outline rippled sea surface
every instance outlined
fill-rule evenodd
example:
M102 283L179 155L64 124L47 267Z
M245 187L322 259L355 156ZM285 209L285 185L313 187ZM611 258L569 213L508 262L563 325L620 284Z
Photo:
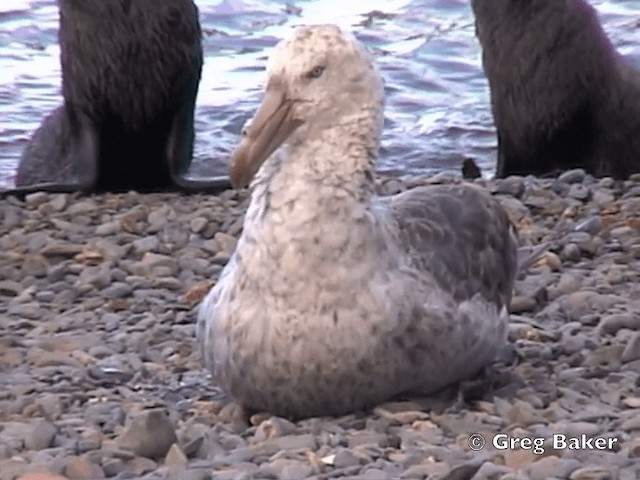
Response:
M197 176L225 173L227 160L243 124L252 113L260 99L266 59L276 42L300 24L331 22L350 29L373 50L386 81L387 97L385 133L379 168L381 172L399 175L458 169L464 155L475 158L487 174L494 168L495 144L487 84L480 66L480 49L474 36L473 18L468 0L373 0L361 1L309 0L305 1L239 0L199 0L198 4L204 33L205 62L196 109L196 146L192 173ZM1 0L0 9L0 186L5 187L13 184L16 165L26 142L45 114L61 102L59 56L57 41L58 12L55 0ZM605 29L619 50L640 67L640 2L636 0L590 0L598 10Z

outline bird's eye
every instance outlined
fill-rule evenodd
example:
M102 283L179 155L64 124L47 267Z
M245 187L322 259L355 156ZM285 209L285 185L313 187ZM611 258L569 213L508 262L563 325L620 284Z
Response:
M318 78L322 75L325 70L325 66L316 66L310 70L307 74L308 79L309 78Z

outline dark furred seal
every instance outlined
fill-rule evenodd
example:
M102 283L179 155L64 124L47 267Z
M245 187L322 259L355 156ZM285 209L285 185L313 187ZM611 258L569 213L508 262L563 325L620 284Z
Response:
M483 50L483 66L490 88L493 115L498 137L498 154L496 176L503 177L514 174L544 175L571 168L580 167L597 176L625 177L640 170L640 74L632 69L616 51L600 24L595 10L584 0L472 0L471 4L476 18L476 33Z
M197 6L190 0L59 0L60 18L59 40L61 51L62 86L64 105L48 116L34 135L21 160L17 176L18 192L38 190L61 191L125 191L130 189L145 192L175 190L215 192L229 187L227 179L189 180L182 178L191 164L194 140L194 110L203 61L200 27Z

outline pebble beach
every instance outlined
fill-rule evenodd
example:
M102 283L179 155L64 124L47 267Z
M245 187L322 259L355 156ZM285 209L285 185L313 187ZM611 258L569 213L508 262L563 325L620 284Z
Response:
M0 480L129 479L205 480L210 479L504 479L636 480L640 473L640 174L623 181L596 179L577 169L553 178L511 177L499 180L477 179L499 198L518 228L522 245L548 244L547 250L517 281L511 307L509 347L493 367L475 380L431 398L402 398L341 418L312 418L295 422L261 413L248 416L218 389L204 370L194 336L195 307L216 279L234 249L248 204L248 191L227 191L218 196L126 193L89 196L36 193L22 201L11 197L0 201ZM450 174L378 181L380 194L391 194L417 185L463 181Z

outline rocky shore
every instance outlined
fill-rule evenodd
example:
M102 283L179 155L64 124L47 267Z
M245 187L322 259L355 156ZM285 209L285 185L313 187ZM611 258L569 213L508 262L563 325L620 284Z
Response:
M206 196L115 194L86 197L38 193L21 200L0 199L0 480L127 479L376 479L505 479L636 480L640 474L640 175L624 182L593 178L577 169L552 179L511 177L503 180L476 180L497 194L517 226L524 245L548 244L548 250L516 284L509 335L512 347L489 373L461 389L429 399L403 399L342 418L314 418L295 423L260 413L248 418L213 385L201 363L194 339L194 307L213 283L232 252L241 228L248 192ZM420 184L462 180L442 177L380 180L381 193L391 193Z

